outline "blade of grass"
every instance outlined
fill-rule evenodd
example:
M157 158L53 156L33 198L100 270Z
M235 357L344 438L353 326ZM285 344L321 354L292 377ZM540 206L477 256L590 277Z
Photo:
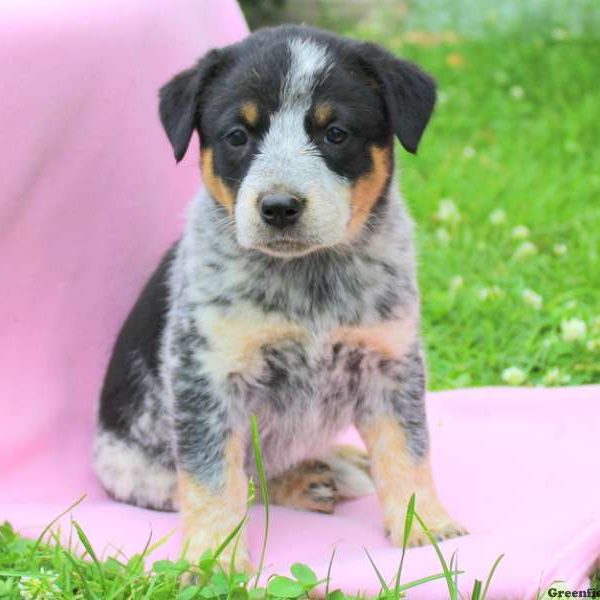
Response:
M488 576L481 596L481 600L485 600L487 593L493 577L498 566L505 554L501 554L496 560L493 565Z
M80 578L82 587L84 588L87 593L84 597L89 598L97 598L96 594L93 594L88 585L86 576L81 567L78 563L76 559L68 552L64 550L63 554L66 559L70 562L75 570L78 574Z
M150 544L152 537L152 530L147 539L141 554L136 557L136 562L132 564L134 564L134 570L138 570L137 569L144 557L152 551L151 549L160 545L161 540L151 547ZM119 597L120 594L136 579L137 575L134 574L134 576L126 580L126 582L114 589L110 596L108 596L108 600ZM165 535L166 538L173 533Z
M244 526L247 520L247 513L236 526L226 537L216 550L214 554L214 558L217 559L221 555L224 550L238 534Z
M260 488L264 506L265 522L263 537L258 567L256 577L254 583L254 588L257 589L259 580L264 564L269 527L269 501L268 488L260 444L259 431L256 416L252 414L250 422L253 450Z
M473 589L471 595L471 600L481 600L481 595L482 585L481 581L476 579L473 585Z
M325 596L326 599L329 593L330 579L332 567L332 566L336 551L336 547L334 547L329 561L326 579Z
M151 554L157 549L161 546L165 544L173 535L177 531L174 529L168 533L158 540L153 544L147 548L147 555Z
M41 542L43 538L53 525L57 522L70 511L83 502L86 497L86 494L84 494L75 502L68 507L61 513L56 517L43 529L41 533L32 547L30 555L30 561L37 551Z
M400 562L396 576L394 591L397 598L398 594L405 555L408 544L408 541L412 527L414 517L415 503L415 496L414 492L411 496L407 505L403 536L403 542Z
M452 578L452 574L435 538L416 510L414 515L418 522L421 526L433 546L442 566L449 592L450 600L457 600L457 589Z
M143 549L142 552L135 557L134 568L136 570L142 565L143 561L147 554L150 547L151 540L153 534L151 529Z
M367 549L363 547L364 550L367 555L372 566L375 571L378 578L383 589L386 593L387 595L390 591L388 586L385 581L385 580L377 567Z
M464 600L464 598L458 589L458 577L457 573L458 567L458 556L456 550L452 555L449 564L449 568L451 572L454 572L454 579L453 579L455 587L457 591L460 596L461 600Z
M100 585L102 589L103 595L105 598L107 595L106 583L102 566L87 536L76 520L71 520L72 525L75 529L79 539L83 545L88 555L89 555L97 569L99 576Z
M446 578L446 574L444 572L433 575L424 577L407 583L400 586L398 591L402 592L417 586L433 581ZM462 571L457 571L453 573L456 573L457 575L465 573Z

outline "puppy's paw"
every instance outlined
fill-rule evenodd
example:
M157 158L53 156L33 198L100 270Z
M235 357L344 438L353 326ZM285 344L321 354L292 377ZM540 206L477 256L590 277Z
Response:
M331 448L323 460L332 470L339 497L346 499L358 498L369 495L374 494L376 490L370 472L370 461L367 453L362 449L348 445L339 445Z
M461 524L454 520L447 514L443 508L439 507L433 510L425 510L423 514L419 513L425 524L437 542L441 542L445 540L464 535L468 533L467 529ZM412 547L428 545L432 542L415 518L413 521L411 532L408 539L408 546ZM394 519L390 525L386 528L392 542L395 546L402 546L403 542L405 518L403 514L400 518Z
M269 498L272 503L301 510L320 512L329 514L333 513L338 497L337 488L332 471L326 463L318 460L308 460L287 471L280 476L269 481Z

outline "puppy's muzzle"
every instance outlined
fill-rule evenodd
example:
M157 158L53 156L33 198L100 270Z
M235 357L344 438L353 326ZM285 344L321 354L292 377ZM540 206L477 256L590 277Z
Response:
M296 223L299 219L304 209L305 202L302 198L289 194L266 194L259 200L259 209L261 217L264 223L278 229L283 229Z

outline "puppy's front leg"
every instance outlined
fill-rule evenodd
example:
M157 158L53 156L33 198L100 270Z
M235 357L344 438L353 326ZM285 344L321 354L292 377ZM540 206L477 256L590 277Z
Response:
M231 427L225 404L216 398L207 380L202 377L195 377L187 380L178 379L175 386L174 420L180 504L188 559L193 562L197 561L207 549L215 550L240 522L246 510L247 490L247 480L244 468L244 433ZM237 568L248 570L251 566L243 530L236 549L235 563ZM232 541L221 556L225 563L231 562L234 545Z
M362 416L357 425L368 449L373 479L383 508L386 529L395 545L402 545L407 504L412 494L416 497L416 510L437 539L441 540L466 533L466 529L451 518L441 504L436 492L429 463L428 438L424 401L425 388L423 362L418 348L404 359L386 367L385 384L381 401L375 404ZM409 540L409 546L428 544L428 538L415 520Z

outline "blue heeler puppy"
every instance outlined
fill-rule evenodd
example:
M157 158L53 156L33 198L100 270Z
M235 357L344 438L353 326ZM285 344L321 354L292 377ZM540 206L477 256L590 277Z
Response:
M178 162L185 155L194 130L199 133L204 190L192 201L182 239L170 249L146 286L119 334L102 390L94 464L105 489L118 500L161 510L181 510L191 559L216 546L236 526L245 511L247 477L253 473L248 417L257 415L273 503L331 513L338 498L378 492L392 543L401 544L407 500L415 492L419 512L439 540L466 532L440 505L431 476L424 401L425 377L419 330L419 306L411 223L394 178L394 135L408 152L415 152L435 104L435 82L413 64L400 60L374 44L352 41L309 27L287 26L260 30L238 44L211 51L193 67L178 74L160 90L160 116ZM364 438L369 459L360 452L330 446L333 437L352 423ZM409 543L426 543L424 532L415 526ZM238 560L249 560L243 540L237 552Z

